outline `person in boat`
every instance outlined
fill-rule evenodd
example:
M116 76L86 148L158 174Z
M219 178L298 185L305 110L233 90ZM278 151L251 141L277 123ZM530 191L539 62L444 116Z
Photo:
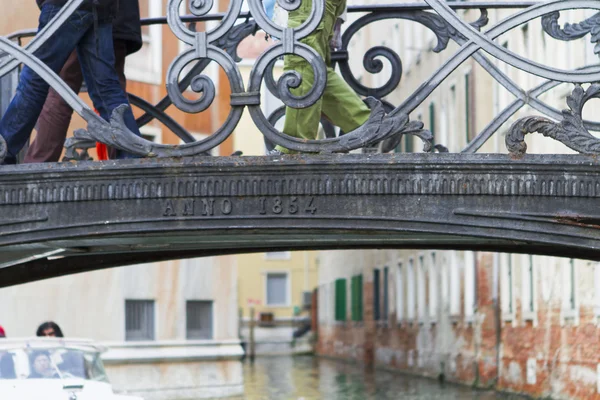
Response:
M56 368L52 364L51 360L50 355L47 351L36 351L31 354L30 359L31 372L28 378L31 379L53 379L60 378Z
M0 351L0 379L15 379L16 377L14 362L13 358L11 353L4 351L5 352ZM4 328L0 325L0 338L6 338L6 334Z
M81 354L75 351L66 351L62 356L62 362L59 363L58 368L62 371L64 371L74 376L85 378L85 364ZM63 338L64 335L59 325L53 321L48 321L41 324L36 331L36 336L41 337L54 337Z

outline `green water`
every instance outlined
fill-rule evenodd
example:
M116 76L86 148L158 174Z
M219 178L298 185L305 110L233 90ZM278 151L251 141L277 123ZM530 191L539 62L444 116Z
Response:
M320 399L329 400L388 400L392 399L413 400L462 399L469 400L501 400L516 399L517 397L498 394L488 391L476 391L466 387L447 384L442 385L438 381L421 378L417 378L388 371L366 369L355 363L342 362L307 356L299 357L282 357L258 358L253 365L248 363L244 364L245 395L228 399L233 400L285 400L289 399L298 400Z

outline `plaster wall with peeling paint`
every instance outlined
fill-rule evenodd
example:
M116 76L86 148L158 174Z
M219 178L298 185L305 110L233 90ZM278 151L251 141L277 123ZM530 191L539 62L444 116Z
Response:
M74 275L42 281L0 290L0 323L10 338L34 336L38 325L42 322L51 320L57 322L67 337L89 338L105 344L109 350L103 356L110 379L117 390L141 394L148 400L215 397L237 395L243 392L242 358L243 352L238 334L237 263L235 256L222 256L136 265ZM127 302L143 302L153 315L149 320L129 312ZM145 338L128 336L131 329L127 321L133 319L132 325L146 326ZM212 311L198 319L189 304L200 304ZM191 330L190 325L198 328L207 327L202 330Z
M570 399L599 398L600 347L599 343L600 266L589 261L537 256L447 251L396 251L358 250L321 252L318 293L318 335L317 352L322 355L356 360L372 365L479 387L524 394L537 398ZM362 299L355 295L352 279L362 275ZM339 313L340 290L345 291L346 312ZM361 318L355 318L355 299L361 300Z

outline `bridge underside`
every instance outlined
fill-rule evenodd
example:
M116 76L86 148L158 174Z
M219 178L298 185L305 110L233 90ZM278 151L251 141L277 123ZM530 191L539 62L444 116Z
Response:
M502 155L464 154L359 155L154 159L93 163L24 165L0 168L0 287L72 273L152 261L246 252L296 249L399 248L463 249L504 251L586 258L600 260L600 164L595 158L577 155L539 156L530 155L518 160Z

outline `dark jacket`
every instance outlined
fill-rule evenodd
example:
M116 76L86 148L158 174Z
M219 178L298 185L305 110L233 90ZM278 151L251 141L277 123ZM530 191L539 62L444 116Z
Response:
M112 19L114 17L119 0L85 0L80 7L80 9L92 11L93 7L93 3L97 2L103 5L96 8L99 20L103 21ZM44 4L51 4L63 7L69 0L36 0L37 6L41 9Z
M126 42L127 48L127 53L131 54L136 52L143 46L140 22L140 17L139 0L100 0L103 2L111 2L115 7L118 3L118 9L114 16L113 25L113 39L120 40ZM61 6L66 4L69 0L35 0L40 8L46 3ZM92 0L85 0L81 7L83 9L91 9ZM103 14L107 14L108 10L102 10Z
M127 46L127 53L131 54L136 52L143 46L140 21L140 15L139 0L119 0L119 8L114 21L113 22L113 38L116 40L121 40L126 42Z

